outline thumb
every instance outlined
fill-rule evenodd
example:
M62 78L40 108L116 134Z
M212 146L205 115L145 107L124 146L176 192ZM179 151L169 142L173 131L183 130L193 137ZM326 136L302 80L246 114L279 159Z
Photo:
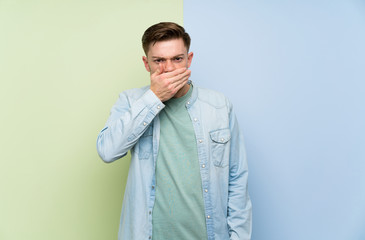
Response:
M160 70L158 69L156 69L151 75L151 77L155 77L159 75L160 74Z
M155 72L152 74L156 76L162 74L164 71L163 64L159 64L159 68L157 68Z
M162 74L164 71L163 66L164 65L160 63L158 69L157 67L156 71L153 72L151 76L155 77Z
M159 66L159 72L160 74L164 72L164 65L160 63Z

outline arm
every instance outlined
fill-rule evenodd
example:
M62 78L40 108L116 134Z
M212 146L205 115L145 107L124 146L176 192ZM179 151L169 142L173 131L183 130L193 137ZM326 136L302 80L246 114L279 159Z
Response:
M229 173L228 202L228 210L227 221L229 229L230 239L233 240L251 240L252 218L252 210L251 201L249 197L247 185L248 175L248 169L245 148L244 149L243 137L239 130L238 123L231 107L230 118L231 141Z
M111 162L123 157L137 142L139 138L144 132L155 117L164 107L162 101L166 101L175 95L186 83L190 75L190 70L183 68L179 68L173 71L165 73L162 64L150 77L151 81L150 89L145 92L138 100L130 102L130 100L125 93L121 93L117 102L113 107L109 118L105 126L100 133L97 139L97 150L100 157L106 162Z
M133 147L155 117L164 107L164 105L160 100L151 90L147 90L139 99L131 103L125 93L121 93L117 102L113 107L109 118L105 126L99 134L97 140L97 150L100 157L106 162L111 162L125 156L129 150Z

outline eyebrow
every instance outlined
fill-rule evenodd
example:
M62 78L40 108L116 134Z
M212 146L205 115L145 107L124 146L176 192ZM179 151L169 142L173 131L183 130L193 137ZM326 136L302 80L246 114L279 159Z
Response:
M163 57L153 56L151 57L154 59L167 59ZM180 57L184 56L184 54L178 54L178 55L171 57L173 58Z

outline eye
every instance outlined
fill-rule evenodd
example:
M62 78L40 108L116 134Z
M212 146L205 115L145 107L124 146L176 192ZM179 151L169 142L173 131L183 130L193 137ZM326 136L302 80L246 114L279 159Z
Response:
M174 60L178 62L182 61L184 59L181 57L175 57Z
M153 61L156 63L161 63L165 60L161 59L157 59Z

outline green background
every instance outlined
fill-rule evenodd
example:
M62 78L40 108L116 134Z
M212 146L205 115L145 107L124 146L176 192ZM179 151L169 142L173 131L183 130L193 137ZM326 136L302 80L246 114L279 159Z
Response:
M95 148L97 135L104 125L108 117L110 109L118 97L118 93L129 88L142 86L149 83L149 75L143 67L142 58L141 36L148 26L161 21L173 21L183 24L183 0L103 1L99 0L13 1L0 0L0 109L1 131L0 202L0 239L8 240L19 239L49 240L66 239L116 239L117 235L124 188L128 170L129 158L105 165L98 156Z

